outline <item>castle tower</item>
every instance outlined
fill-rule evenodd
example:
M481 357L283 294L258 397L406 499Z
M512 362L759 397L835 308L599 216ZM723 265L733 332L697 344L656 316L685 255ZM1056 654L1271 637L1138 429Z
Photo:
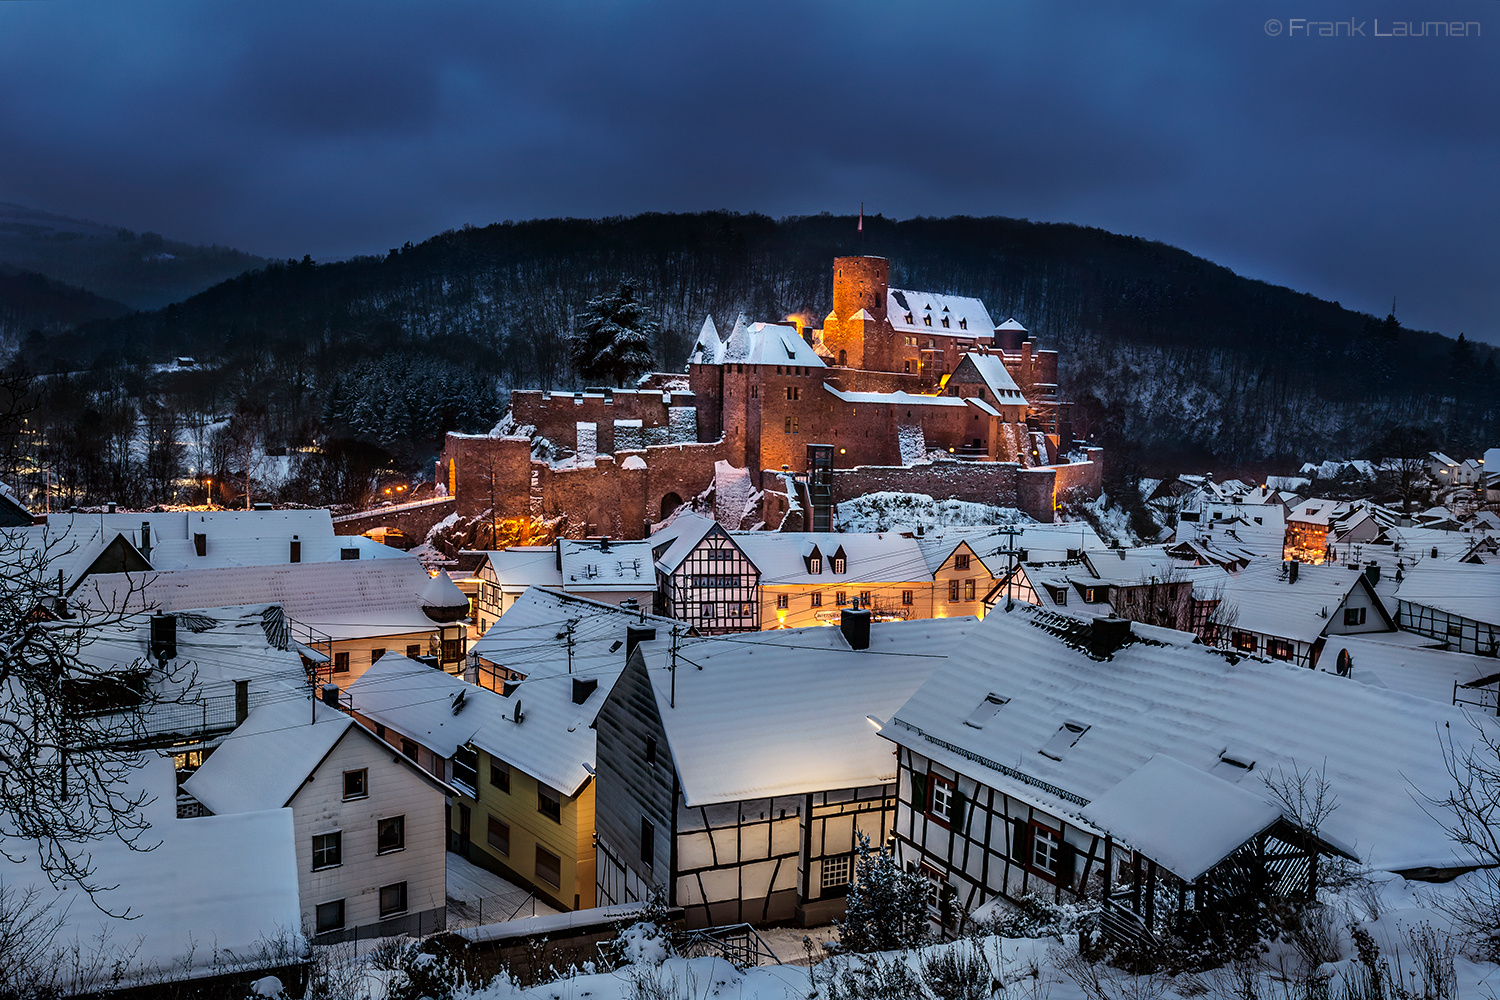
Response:
M825 321L823 336L824 349L836 364L868 370L891 370L894 333L887 320L887 297L889 286L889 262L884 257L837 257L834 262L833 310Z

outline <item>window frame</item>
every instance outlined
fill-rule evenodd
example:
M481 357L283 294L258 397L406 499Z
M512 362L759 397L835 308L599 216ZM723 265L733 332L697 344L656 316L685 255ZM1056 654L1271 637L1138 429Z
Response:
M824 856L822 860L819 881L820 895L846 888L852 883L854 871L852 854L847 854ZM830 881L830 873L833 873L833 881Z
M342 866L342 829L312 835L311 851L311 871L318 872L337 868ZM325 841L329 837L333 838L332 849L334 860L330 862L326 859L330 849L326 842L320 848L319 841ZM318 859L321 852L325 858L324 862L320 864Z
M953 804L957 793L956 782L930 770L927 775L926 810L927 817L947 829L952 820ZM939 809L938 791L943 788L943 809Z
M1026 867L1040 877L1055 883L1058 877L1064 839L1062 831L1033 819L1028 822L1029 830L1027 849ZM1051 863L1050 869L1038 863L1038 850L1045 838L1049 842L1046 854Z
M319 935L336 932L345 928L347 916L346 900L341 898L336 900L330 900L315 904L314 921L315 935ZM337 906L337 922L324 926L323 911L325 907Z
M1366 613L1367 609L1364 607L1350 607L1344 609L1344 626L1349 627L1353 627L1362 625L1366 623Z
M486 835L486 846L506 857L510 857L511 835L511 829L509 824L491 814L487 814ZM500 828L503 832L504 847L495 842L497 834L496 827Z
M910 590L903 590L902 595L901 602L903 606L912 606L914 603L914 591Z
M408 912L407 881L402 881L381 886L378 891L378 898L379 914L382 919ZM387 908L387 891L395 890L399 906Z
M350 655L349 651L338 651L333 654L333 673L348 673L350 670Z
M560 856L544 848L541 844L536 844L535 853L534 876L544 883L557 889L561 889L562 873L562 860ZM557 873L557 880L552 882L542 870L542 863L544 856L556 860L555 869Z
M368 767L343 771L343 792L342 801L352 801L369 798L369 791ZM351 795L350 790L350 776L358 776L358 782L359 790Z
M537 781L537 812L561 825L561 816L563 796L560 791L543 782Z
M654 869L654 853L655 824L649 817L641 815L639 855L641 863L648 869Z
M489 782L490 786L498 789L505 794L511 794L511 769L508 763L491 755L490 759ZM503 781L497 781L496 779L497 775L502 775Z
M377 856L398 853L405 850L405 844L404 813L396 816L382 818L377 820ZM394 830L396 842L393 847L385 843L387 839L386 833L387 829Z
M970 553L956 553L954 559L954 569L958 571L967 571L970 567Z

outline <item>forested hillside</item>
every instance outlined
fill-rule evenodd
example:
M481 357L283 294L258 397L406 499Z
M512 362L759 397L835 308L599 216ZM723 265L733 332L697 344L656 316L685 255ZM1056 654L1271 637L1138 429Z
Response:
M1395 423L1417 425L1460 452L1500 439L1494 349L1405 328L1288 289L1252 281L1170 246L1086 228L997 218L867 219L861 239L850 217L819 216L781 220L722 212L601 220L548 220L456 230L376 256L329 264L290 261L237 277L163 310L84 324L75 331L27 343L25 362L37 371L117 370L183 354L210 362L213 372L170 383L144 379L142 391L166 405L216 414L252 410L264 443L277 448L327 440L352 440L390 451L400 465L420 469L446 429L481 430L513 386L572 387L566 343L586 302L628 276L640 280L645 305L660 327L655 350L661 367L679 367L706 313L725 331L739 312L770 321L800 311L820 322L830 307L831 260L836 254L867 253L888 256L895 285L981 297L997 321L1015 315L1045 346L1062 350L1064 391L1079 403L1079 428L1149 467L1227 465L1301 456L1362 454Z

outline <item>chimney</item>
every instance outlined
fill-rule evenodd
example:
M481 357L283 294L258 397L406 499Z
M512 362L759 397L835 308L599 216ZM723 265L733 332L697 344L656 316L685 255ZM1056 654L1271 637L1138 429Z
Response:
M610 537L606 535L601 537L600 542L600 553L606 553L610 551Z
M249 711L248 706L249 696L247 679L239 679L234 681L235 710L236 726L242 724L246 721Z
M110 515L116 513L117 509L117 505L115 501L111 501L107 503L107 511Z
M1294 558L1289 564L1288 579L1289 584L1295 584L1298 580L1300 561Z
M599 681L595 678L584 679L575 677L572 683L572 700L574 704L583 704L597 688Z
M141 554L149 564L151 553L151 534L149 522L143 521L141 525Z
M1366 565L1365 572L1365 576L1369 584L1373 587L1379 584L1381 573L1380 567L1378 563L1372 562Z
M336 683L326 683L321 688L321 698L324 704L335 709L339 708L340 689Z
M177 655L176 640L176 616L167 614L152 614L150 621L150 650L152 658L158 661L174 659Z
M301 563L302 547L298 536L295 534L290 542L290 563Z
M207 543L206 534L202 533L195 533L193 536L193 541L197 556L202 557L206 556L206 549Z
M1112 617L1094 619L1090 627L1089 648L1092 655L1101 659L1109 656L1127 642L1132 635L1130 620Z
M872 614L869 610L846 608L840 614L840 628L850 647L855 650L863 650L869 647Z
M627 631L625 650L627 662L635 649L641 642L656 639L656 629L652 627L627 626Z
M253 503L253 510L257 512L266 512L275 511L274 503L266 501L261 501Z

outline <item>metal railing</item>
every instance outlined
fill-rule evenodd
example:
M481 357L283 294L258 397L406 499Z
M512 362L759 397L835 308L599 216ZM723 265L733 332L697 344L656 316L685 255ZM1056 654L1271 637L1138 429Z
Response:
M783 964L771 948L750 924L743 923L679 932L673 935L672 942L675 953L682 958L711 957L722 958L741 969L766 964Z

